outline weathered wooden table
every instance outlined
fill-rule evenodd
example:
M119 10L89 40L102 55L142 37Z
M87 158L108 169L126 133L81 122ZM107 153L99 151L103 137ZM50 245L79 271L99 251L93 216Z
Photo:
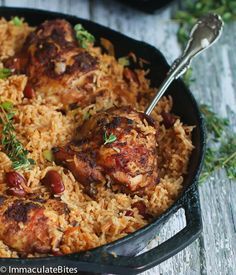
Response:
M227 179L224 171L219 171L213 178L199 187L200 193L203 223L203 232L201 237L177 255L145 273L146 274L178 274L182 275L205 274L217 275L236 274L236 182L232 182ZM176 39L177 25L170 18L173 11L178 8L178 3L172 4L167 8L157 12L152 16L129 8L112 0L23 0L0 0L1 5L6 6L32 7L72 14L91 20L110 27L136 39L145 41L159 48L164 54L169 62L173 61L180 53L180 49ZM222 37L217 44L194 61L193 65L195 82L191 85L191 89L198 100L211 105L216 112L223 116L228 116L235 130L236 126L236 55L235 51L236 31L236 23L226 26ZM179 210L159 233L158 237L149 245L152 247L165 240L184 227L185 223L183 216L183 211Z

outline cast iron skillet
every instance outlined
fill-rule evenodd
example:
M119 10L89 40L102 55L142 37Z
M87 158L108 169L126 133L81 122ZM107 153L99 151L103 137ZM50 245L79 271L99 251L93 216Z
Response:
M203 159L205 143L205 131L203 119L200 113L196 102L193 96L182 81L175 81L168 92L173 98L175 114L179 115L185 123L196 126L193 133L193 143L195 147L190 162L188 175L184 178L185 189L183 193L173 206L150 224L131 234L123 238L116 241L91 250L70 255L29 259L0 259L0 265L5 265L31 267L39 267L43 265L47 267L54 267L60 265L71 267L77 267L80 271L130 274L144 271L158 264L179 252L196 239L199 235L202 229L201 216L197 183ZM155 48L143 42L137 41L115 31L92 22L75 17L59 13L23 8L0 8L0 15L8 19L14 16L24 17L29 24L35 26L48 19L64 18L73 24L80 23L99 40L102 37L109 39L115 46L117 57L127 55L131 50L138 56L150 61L150 72L149 76L153 86L158 86L165 76L169 67L163 55ZM171 238L153 249L138 256L134 256L143 249L148 243L158 232L161 226L166 222L168 218L180 208L185 209L186 221L186 227Z
M119 1L129 5L135 8L145 12L152 13L156 11L154 10L160 9L166 6L175 0L119 0Z

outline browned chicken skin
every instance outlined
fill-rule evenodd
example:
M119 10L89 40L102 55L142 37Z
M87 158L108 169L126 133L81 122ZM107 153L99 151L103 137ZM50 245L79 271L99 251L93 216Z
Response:
M89 54L86 50L80 47L75 37L75 34L70 23L64 20L57 19L57 20L46 21L38 27L27 38L21 51L14 56L5 61L5 66L14 69L16 73L24 73L28 76L30 85L35 89L37 93L45 93L49 96L52 94L59 96L62 101L66 104L79 102L81 106L88 103L92 100L91 95L92 91L85 90L86 84L93 81L93 73L97 68L97 59Z
M43 203L35 200L31 200L14 197L0 196L0 224L5 226L0 226L0 239L7 245L19 253L25 255L31 253L52 253L53 249L52 245L53 241L53 234L51 232L59 230L59 224L50 217L50 213L57 213L57 215L67 215L67 207L63 202L54 200L49 200ZM58 246L60 241L60 236L58 240Z
M156 131L151 119L129 107L123 107L119 108L113 108L107 111L101 112L87 120L77 131L77 136L74 141L63 148L53 148L56 163L62 165L70 170L78 181L88 187L91 184L98 182L111 181L112 188L127 192L135 192L156 183L157 179L156 139Z

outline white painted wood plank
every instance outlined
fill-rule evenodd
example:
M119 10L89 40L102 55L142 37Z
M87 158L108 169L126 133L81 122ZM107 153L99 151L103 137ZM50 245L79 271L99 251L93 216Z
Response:
M236 242L235 227L235 206L234 209L232 205L235 189L235 184L230 184L230 182L221 178L225 175L223 173L219 173L217 179L207 183L207 187L202 187L200 191L201 195L201 200L203 215L204 236L205 252L205 257L207 274L236 274L235 257L235 246Z
M236 186L235 182L231 182L227 179L224 171L219 171L212 180L205 183L200 189L201 204L203 220L204 232L203 236L205 253L204 253L206 265L205 268L207 274L236 274L235 253L236 255L236 231L235 227L236 217L235 198L236 190ZM236 57L234 53L233 47L235 39L236 24L226 25L223 35L220 42L198 59L194 65L194 73L196 76L196 82L192 84L192 89L196 94L200 101L211 105L216 112L223 116L227 115L231 121L232 125L232 130L235 129L236 118L232 111L236 112L236 80L235 75L236 61Z

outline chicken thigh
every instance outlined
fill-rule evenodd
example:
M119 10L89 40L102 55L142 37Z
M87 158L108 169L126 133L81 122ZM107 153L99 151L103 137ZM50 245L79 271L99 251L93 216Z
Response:
M93 81L93 74L97 69L97 59L79 45L75 37L75 33L70 23L65 20L57 19L56 20L46 21L36 28L27 38L21 51L14 56L4 61L4 66L10 68L16 73L25 73L28 77L29 83L34 90L38 93L46 94L47 100L52 95L57 95L65 105L78 102L81 105L89 103L92 99L91 94L94 91L86 89L88 83Z
M157 179L156 136L156 130L153 121L142 113L136 111L129 107L115 108L98 113L87 120L77 131L77 135L73 141L64 147L55 148L53 149L55 160L58 165L62 165L70 170L78 181L87 186L94 185L94 183L103 182L107 181L111 183L113 190L117 190L134 193L140 191L146 187L156 183Z
M15 197L1 196L0 197L0 239L7 245L16 251L20 254L39 253L53 253L53 245L59 245L62 234L60 229L59 218L55 219L55 216L60 216L65 218L68 213L68 208L63 202L54 200L49 200L43 203L36 200L25 199Z

